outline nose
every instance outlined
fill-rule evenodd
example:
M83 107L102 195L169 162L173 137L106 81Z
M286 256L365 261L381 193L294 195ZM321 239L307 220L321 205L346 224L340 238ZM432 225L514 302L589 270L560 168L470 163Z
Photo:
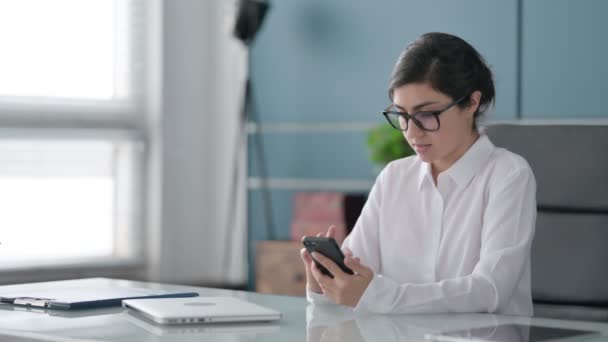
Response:
M407 130L405 133L406 139L411 140L411 139L420 137L424 135L425 131L420 128L411 120L409 121Z

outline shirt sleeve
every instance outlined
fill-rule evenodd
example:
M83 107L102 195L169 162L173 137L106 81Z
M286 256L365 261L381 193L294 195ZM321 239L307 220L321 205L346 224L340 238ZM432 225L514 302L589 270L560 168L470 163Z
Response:
M354 319L358 316L353 312L352 308L340 305L316 305L308 304L306 308L306 322L308 327L330 326Z
M343 243L342 247L350 248L354 255L360 258L361 263L371 268L374 272L378 272L380 267L379 238L378 230L381 224L379 212L381 203L381 187L383 183L382 179L386 178L386 174L390 164L378 176L374 185L370 191L368 198L354 227Z
M381 313L425 313L448 312L500 312L509 302L529 262L530 248L535 229L536 213L536 183L532 172L528 167L512 172L496 190L489 192L487 205L484 213L482 230L480 258L470 275L428 283L417 284L409 283L401 284L380 274L376 274L357 305L354 311Z
M350 248L354 255L360 258L363 264L367 265L377 272L380 264L379 258L378 239L379 216L380 196L379 192L380 180L386 171L386 167L380 174L371 190L367 200L357 221L352 231L342 244L342 247ZM307 302L315 304L322 304L333 303L323 294L311 292L307 288L306 292Z

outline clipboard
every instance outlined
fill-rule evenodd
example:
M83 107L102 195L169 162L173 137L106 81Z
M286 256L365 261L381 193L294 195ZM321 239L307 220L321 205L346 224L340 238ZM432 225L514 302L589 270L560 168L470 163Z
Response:
M134 287L122 284L118 282L95 282L90 279L64 282L65 286L58 281L56 286L48 286L52 283L26 284L10 286L10 290L0 289L0 303L37 308L66 310L77 309L85 309L120 306L124 299L196 297L200 295L196 292L172 291Z

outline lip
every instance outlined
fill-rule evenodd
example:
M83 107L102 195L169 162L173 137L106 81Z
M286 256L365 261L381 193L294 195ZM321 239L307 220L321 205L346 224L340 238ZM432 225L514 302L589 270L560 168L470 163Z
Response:
M414 150L418 153L424 153L428 151L431 147L433 145L429 144L414 144Z

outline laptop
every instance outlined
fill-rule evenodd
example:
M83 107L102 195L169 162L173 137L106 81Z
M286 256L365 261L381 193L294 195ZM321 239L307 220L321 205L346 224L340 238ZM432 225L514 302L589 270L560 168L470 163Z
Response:
M194 297L191 298L136 299L123 300L122 306L147 319L160 324L185 324L247 322L272 321L281 319L281 313L277 311L233 297Z
M268 334L280 332L280 325L278 321L272 322L242 322L230 323L208 324L157 324L150 320L145 318L131 310L127 310L121 314L123 319L133 325L153 335L160 336L197 335L201 335L221 333L238 334Z

